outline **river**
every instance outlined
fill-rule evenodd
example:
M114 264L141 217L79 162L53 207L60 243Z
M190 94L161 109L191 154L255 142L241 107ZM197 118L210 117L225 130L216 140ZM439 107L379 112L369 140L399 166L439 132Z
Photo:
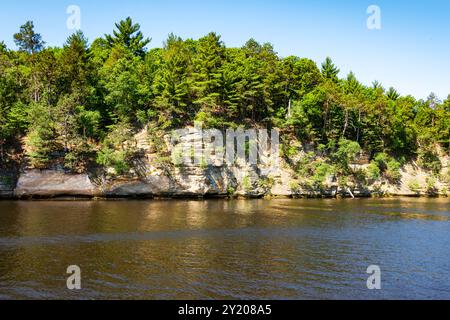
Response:
M450 199L403 199L313 200L256 200L234 201L215 200L197 201L78 201L0 202L0 299L450 299ZM73 264L81 269L81 290L67 290L67 268ZM373 264L380 268L381 290L368 290L367 285L367 268Z

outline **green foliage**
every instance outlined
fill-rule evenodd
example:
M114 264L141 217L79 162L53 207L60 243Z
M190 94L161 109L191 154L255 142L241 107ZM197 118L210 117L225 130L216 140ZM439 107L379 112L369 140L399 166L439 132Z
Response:
M386 175L389 180L395 183L398 183L400 180L402 176L400 169L401 169L401 164L397 161L393 159L391 159L387 164Z
M431 176L426 178L427 189L427 193L431 195L437 194L436 183L436 178Z
M312 187L322 189L324 186L325 181L327 178L332 172L332 167L329 165L325 163L318 163L315 169L314 175L310 179Z
M265 190L270 191L275 184L275 180L272 176L268 176L259 180L257 184L259 185L257 186Z
M300 184L296 181L293 180L289 182L289 187L290 191L294 193L294 194L298 194L300 192L301 188Z
M338 149L333 153L332 157L336 164L339 170L343 172L347 172L350 170L349 166L351 162L353 162L358 154L360 153L361 149L360 145L357 142L344 139L341 139L338 144Z
M14 40L17 46L22 50L29 53L33 54L43 49L45 43L43 42L40 34L34 32L34 25L32 21L29 21L20 27L20 32L15 34L14 35Z
M298 175L302 178L307 186L312 189L323 189L325 182L329 176L335 174L335 168L331 165L327 163L322 159L317 157L314 153L310 152L301 157L297 164L297 171Z
M362 179L353 164L362 152L375 156L366 174L372 182L384 177L397 182L401 178L400 169L403 159L418 158L418 164L435 174L440 173L442 167L438 154L450 151L450 97L441 103L432 93L426 100L417 100L410 96L402 96L393 88L386 90L377 81L371 86L364 86L352 72L340 79L339 69L329 57L319 67L311 60L294 56L280 57L270 43L259 43L252 38L240 48L227 48L217 33L210 33L198 40L181 38L171 33L162 48L146 49L150 41L130 17L116 24L112 34L96 39L90 44L82 32L73 33L61 48L44 48L44 43L31 21L24 24L14 38L20 50L10 50L0 41L0 161L5 161L7 146L17 144L25 137L25 152L33 166L46 167L55 161L72 170L81 170L90 162L97 161L100 165L116 167L118 172L128 172L135 153L132 136L144 128L154 128L151 139L160 140L153 132L192 125L195 120L202 121L206 127L222 129L240 127L280 127L284 137L282 151L287 160L298 158L300 147L289 142L296 140L315 146L321 156L309 155L293 165L300 176L311 186L320 187L328 177L347 180L349 184ZM159 159L166 164L169 158L165 150L159 150ZM164 144L159 140L155 145L161 149Z
M145 56L145 47L149 44L151 40L147 38L145 38L140 30L140 24L134 24L131 18L127 17L126 19L119 22L115 24L117 30L113 30L113 35L105 35L106 40L110 47L120 46L126 48L131 54L141 56Z
M367 176L370 180L375 181L381 178L381 171L378 163L374 161L372 161L367 169Z
M387 164L389 161L390 156L385 153L378 153L374 158L374 162L378 167L381 171L385 171L387 168Z
M234 196L234 195L236 191L234 187L230 186L227 188L227 195L230 197Z
M440 173L442 169L442 164L440 159L435 150L428 148L424 149L420 149L419 152L418 160L418 164L425 169L430 171L436 175Z
M416 193L419 193L421 189L421 187L418 181L417 180L413 180L409 182L408 187L410 190Z
M47 166L52 159L52 153L62 148L56 139L57 137L56 126L52 117L51 110L44 104L34 103L30 105L29 116L29 120L30 126L26 141L26 147L27 153L30 159L31 165L37 168L43 168Z
M131 168L131 163L137 152L136 147L133 141L132 133L131 129L124 124L111 126L111 130L110 132L103 142L103 146L97 156L97 163L103 166L114 168L117 175L122 175L127 173Z
M252 190L252 184L251 180L249 176L244 176L242 179L242 186L244 191L249 192Z
M327 57L325 61L322 65L322 75L326 78L335 81L339 80L338 79L337 77L340 71L334 64L331 59L330 57Z

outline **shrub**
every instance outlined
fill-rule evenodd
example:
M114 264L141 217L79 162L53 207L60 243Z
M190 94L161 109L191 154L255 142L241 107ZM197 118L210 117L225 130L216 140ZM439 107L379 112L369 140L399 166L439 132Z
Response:
M289 190L290 188L291 192L296 193L296 194L300 192L300 184L296 181L290 181L289 186Z
M263 178L258 181L258 186L263 189L268 190L272 189L275 183L275 179L273 177L269 176L264 178Z
M442 169L442 164L440 160L438 155L434 151L430 150L421 150L420 152L419 150L418 165L427 170L431 171L435 174L439 174Z
M417 180L413 180L408 183L408 188L412 191L416 193L419 193L421 188L419 182Z
M433 177L427 177L426 180L427 188L427 192L430 194L435 194L437 192L436 187L436 179Z
M314 188L323 188L323 185L330 172L331 168L331 166L327 164L322 162L323 163L318 163L315 168L313 176L311 178L311 183Z
M103 142L103 146L97 156L97 163L106 167L113 167L118 175L121 175L127 173L131 167L132 160L136 153L136 149L132 142L133 138L131 132L131 130L124 125L117 125L112 127L111 131Z
M314 174L315 160L315 156L313 152L309 152L301 157L297 163L296 165L297 169L297 173L302 177L308 178L312 176Z
M385 171L387 168L387 164L389 161L389 156L385 153L380 153L375 156L374 161L377 165L378 167L381 171Z
M400 169L401 168L401 164L397 161L393 159L391 159L387 164L386 175L388 179L392 182L398 183L401 180L402 176Z
M375 181L381 178L381 171L377 162L376 161L372 161L367 169L367 176L369 180Z
M349 164L354 161L356 157L361 150L359 143L344 139L339 140L339 146L337 151L333 155L334 160L341 170L346 172L349 171Z
M242 184L244 191L248 192L251 191L252 187L252 184L249 177L248 176L244 176L242 180Z

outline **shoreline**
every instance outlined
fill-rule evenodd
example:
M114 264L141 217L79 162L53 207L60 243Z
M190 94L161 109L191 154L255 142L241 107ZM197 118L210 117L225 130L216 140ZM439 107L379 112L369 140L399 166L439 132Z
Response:
M15 196L7 197L0 197L0 201L23 202L55 201L56 202L60 201L75 202L79 201L88 202L141 201L210 201L214 200L229 201L240 201L263 200L269 201L278 200L333 200L337 201L344 200L386 199L443 199L450 199L450 196L446 195L428 195L422 194L418 195L396 194L391 194L389 195L378 195L356 196L352 198L351 196L339 196L335 197L329 196L287 196L283 195L261 196L256 197L254 196L182 196L119 196L112 197L92 196L63 196L35 196L19 197Z

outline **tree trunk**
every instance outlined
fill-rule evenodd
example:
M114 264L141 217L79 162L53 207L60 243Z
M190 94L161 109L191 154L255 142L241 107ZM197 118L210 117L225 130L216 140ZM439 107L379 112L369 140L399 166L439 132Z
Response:
M353 199L355 199L355 197L353 193L352 192L348 186L347 189L347 190L349 194L350 194Z
M289 99L288 108L288 119L291 118L291 99Z
M359 110L358 122L357 135L357 141L359 144L360 140L360 136L361 122L361 110Z
M345 138L346 131L348 127L349 116L349 112L347 109L345 112L345 120L344 127L342 135L343 138Z

